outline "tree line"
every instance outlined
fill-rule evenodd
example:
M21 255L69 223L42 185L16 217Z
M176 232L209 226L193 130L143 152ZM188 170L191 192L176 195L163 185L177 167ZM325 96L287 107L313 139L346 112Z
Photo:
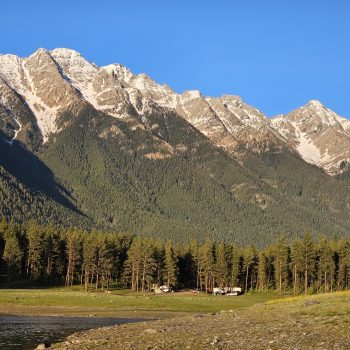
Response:
M109 290L116 287L129 288L136 292L149 292L157 285L165 284L176 289L190 288L211 292L214 287L224 288L241 287L246 291L253 290L265 291L274 289L281 293L292 292L296 294L303 293L325 292L350 289L350 238L335 239L322 236L315 239L309 234L305 234L299 238L289 241L285 236L281 236L274 242L263 248L258 248L253 245L240 246L235 243L220 242L208 239L202 242L194 240L181 244L148 237L132 235L128 233L100 232L96 231L88 232L76 228L64 229L51 224L43 226L34 221L19 224L3 219L0 223L0 283L4 285L13 282L27 280L53 285L64 285L68 288L78 284L89 290Z

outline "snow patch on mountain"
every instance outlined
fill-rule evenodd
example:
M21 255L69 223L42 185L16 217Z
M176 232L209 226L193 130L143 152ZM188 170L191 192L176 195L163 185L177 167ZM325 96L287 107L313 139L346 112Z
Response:
M63 48L59 48L51 51L51 55L59 65L64 75L75 88L81 93L85 100L86 100L96 108L98 106L96 100L95 92L93 88L92 84L98 73L98 68L93 65L89 62L84 59L79 53L73 50Z
M321 154L318 148L307 138L306 134L298 131L297 134L298 145L297 146L297 150L303 159L307 162L320 166L321 164Z
M88 61L77 51L64 48L59 48L51 51L40 49L27 58L20 58L14 55L0 55L0 77L7 85L21 96L35 116L45 142L49 139L49 134L58 132L57 119L63 112L77 109L89 102L95 109L117 118L135 118L148 126L150 113L165 113L165 109L170 109L185 119L218 146L227 147L243 144L254 151L270 150L269 145L274 144L274 150L288 148L297 151L304 160L323 168L329 173L339 173L339 164L350 158L350 121L341 117L326 107L319 101L313 100L285 116L269 119L257 109L243 102L239 96L225 95L219 98L205 97L197 90L189 90L179 95L166 85L159 84L145 74L134 74L122 64L115 64L99 67ZM17 126L14 137L16 138L22 127L17 117Z
M48 140L49 135L54 132L57 132L56 122L57 108L52 108L48 106L37 96L31 76L26 67L26 63L29 58L22 59L13 55L0 55L0 74L7 84L21 95L37 119L37 124L42 133L44 142ZM30 56L31 57L47 51L43 49L40 49ZM16 135L17 136L20 130L17 130ZM16 123L20 123L17 119Z
M23 125L22 124L16 117L12 115L12 114L11 112L11 117L14 119L18 126L18 127L19 128L14 130L14 135L11 140L7 141L8 140L4 140L7 142L12 146L14 141L17 137L19 133L22 129Z
M42 134L44 143L48 141L50 134L58 131L57 124L56 126L57 111L60 107L50 107L41 99L37 97L32 79L25 65L26 61L22 61L21 64L23 73L27 83L29 85L29 89L24 89L21 91L28 105L36 117L37 119L37 124Z
M20 86L21 77L19 68L21 65L21 59L18 57L14 55L6 54L8 55L0 55L0 75L7 83L12 88L16 90L21 87Z
M181 102L184 103L185 103L191 100L201 98L202 95L201 94L199 90L187 90L189 91L185 91L181 96Z

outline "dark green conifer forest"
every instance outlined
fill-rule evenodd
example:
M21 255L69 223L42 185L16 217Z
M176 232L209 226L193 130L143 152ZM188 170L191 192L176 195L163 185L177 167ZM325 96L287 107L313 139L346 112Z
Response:
M129 233L90 231L74 228L62 228L51 224L41 225L32 220L21 224L3 219L0 224L0 282L3 287L23 283L52 286L65 285L68 289L78 284L87 291L106 291L116 288L130 288L135 292L151 292L155 285L167 284L176 290L188 288L212 292L214 287L241 287L246 291L256 290L260 291L275 290L282 294L287 293L295 294L338 291L350 288L350 238L329 238L321 235L315 239L307 233L291 240L282 235L275 241L263 247L258 247L251 244L243 246L233 242L216 241L208 238L202 241L192 240L186 243L181 243L144 236L136 236Z

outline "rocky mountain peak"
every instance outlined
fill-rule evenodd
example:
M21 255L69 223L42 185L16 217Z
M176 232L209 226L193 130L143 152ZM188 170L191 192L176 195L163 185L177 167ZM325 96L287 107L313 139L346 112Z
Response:
M123 65L119 64L112 64L105 66L101 67L101 69L108 71L115 74L116 76L120 81L127 82L133 77L133 73L128 68Z
M194 99L201 98L202 96L199 90L187 90L189 91L184 91L181 96L182 100L185 101L191 100Z
M326 108L321 102L313 100L286 115L275 117L272 122L278 132L286 138L292 144L303 159L308 162L323 168L328 174L335 174L343 171L343 164L350 161L350 122L346 119L339 116L333 111Z
M321 108L325 106L318 100L311 100L305 105L308 106L312 106Z
M7 136L24 139L25 123L36 123L45 142L49 139L49 135L59 132L64 126L60 121L61 116L68 113L73 117L87 104L112 117L127 120L136 120L147 129L162 124L149 121L152 115L163 116L170 111L188 122L213 142L216 146L225 148L228 152L234 155L237 147L242 146L258 153L289 149L293 152L298 152L304 160L323 168L332 175L343 171L339 164L350 161L350 121L337 115L317 100L313 100L286 115L281 115L269 120L262 112L246 103L237 95L224 95L217 98L203 96L199 90L191 90L178 94L165 84L159 84L146 74L134 74L126 67L120 64L115 64L99 67L85 59L79 52L65 48L58 48L51 51L41 48L25 59L12 55L0 55L0 105L1 115L7 126L2 128Z
M239 107L242 105L243 101L241 97L236 95L232 95L224 94L220 99L222 102L228 106L232 106Z

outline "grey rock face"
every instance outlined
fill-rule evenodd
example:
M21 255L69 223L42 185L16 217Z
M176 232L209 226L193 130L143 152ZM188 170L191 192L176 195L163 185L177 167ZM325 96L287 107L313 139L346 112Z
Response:
M165 85L160 85L145 74L134 74L124 66L117 64L99 67L83 58L78 52L68 49L57 49L50 51L40 49L27 58L22 58L12 55L0 55L0 128L9 143L16 139L33 148L38 144L48 142L50 136L61 131L69 122L69 118L73 118L88 106L102 112L111 117L118 118L130 123L131 127L145 129L164 143L163 147L169 149L169 156L181 148L182 143L177 141L177 146L169 142L169 116L175 115L198 130L217 146L223 148L230 154L237 157L244 156L244 148L257 153L290 151L300 155L305 161L317 165L332 175L340 173L349 168L350 160L350 121L346 120L316 101L312 101L284 116L269 119L262 112L247 104L239 96L225 95L218 98L202 96L199 91L188 91L178 94Z
M278 132L285 137L298 152L303 159L308 162L323 168L328 174L336 174L341 172L346 169L346 165L350 160L350 121L337 115L337 114L324 106L318 101L311 101L304 106L299 108L284 116L279 116L273 119L272 122Z

